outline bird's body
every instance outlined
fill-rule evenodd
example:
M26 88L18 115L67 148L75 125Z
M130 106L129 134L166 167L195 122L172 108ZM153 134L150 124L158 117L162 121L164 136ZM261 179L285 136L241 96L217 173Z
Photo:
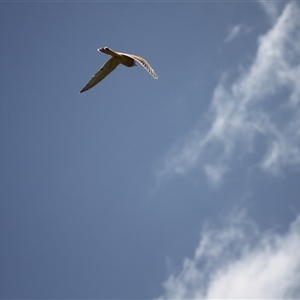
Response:
M154 70L151 67L147 61L141 57L135 55L113 51L113 50L107 47L99 48L98 51L107 54L112 57L102 66L100 70L97 71L91 79L86 85L80 92L81 93L88 90L97 84L102 80L110 73L120 64L130 67L136 66L136 61L140 63L156 80L158 77Z

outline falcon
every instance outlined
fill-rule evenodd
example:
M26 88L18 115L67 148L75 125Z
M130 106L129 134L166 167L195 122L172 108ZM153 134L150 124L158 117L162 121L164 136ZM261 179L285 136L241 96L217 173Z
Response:
M86 85L81 89L80 93L87 91L93 87L101 81L109 74L120 64L130 67L136 66L136 62L140 63L153 77L153 78L157 79L158 77L157 75L150 65L145 59L141 57L136 55L118 52L114 51L107 47L97 49L98 51L106 54L111 56L106 63L102 66L100 70L98 70Z

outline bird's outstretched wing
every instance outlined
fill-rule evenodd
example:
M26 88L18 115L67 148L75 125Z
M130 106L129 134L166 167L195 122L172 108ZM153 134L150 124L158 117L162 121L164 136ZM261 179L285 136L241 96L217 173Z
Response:
M118 60L114 59L116 58L111 57L101 68L102 69L98 70L90 80L80 92L81 93L90 89L97 84L102 80L118 66L119 64Z
M139 56L130 54L125 54L129 56L142 65L155 79L158 79L158 76L148 62L143 58Z

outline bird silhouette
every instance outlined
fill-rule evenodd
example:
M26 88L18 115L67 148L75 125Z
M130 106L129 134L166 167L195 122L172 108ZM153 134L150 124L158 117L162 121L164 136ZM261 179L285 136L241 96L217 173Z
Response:
M93 87L101 81L109 74L120 64L130 67L136 66L136 62L140 63L156 80L158 77L157 75L150 65L145 59L141 57L136 55L118 52L114 51L107 47L96 49L100 52L107 54L111 56L108 60L94 75L90 80L82 89L80 93L87 91Z

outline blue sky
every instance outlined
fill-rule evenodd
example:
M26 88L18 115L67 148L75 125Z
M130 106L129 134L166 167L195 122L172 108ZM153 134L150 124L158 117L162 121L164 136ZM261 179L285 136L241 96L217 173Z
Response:
M0 235L1 241L0 272L1 298L137 299L280 298L300 298L300 292L300 80L300 6L298 2L245 1L191 2L125 2L50 2L0 3L1 45L1 140ZM99 84L83 94L78 93L108 58L96 48L107 46L117 51L140 55L149 62L160 78L156 81L140 66L133 68L119 67Z

